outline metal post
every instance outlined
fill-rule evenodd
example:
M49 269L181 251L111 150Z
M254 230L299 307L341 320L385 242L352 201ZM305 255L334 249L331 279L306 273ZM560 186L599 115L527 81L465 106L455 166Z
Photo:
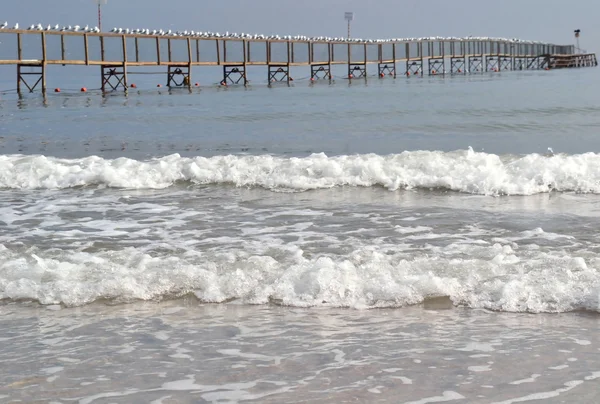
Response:
M347 38L350 39L351 35L351 30L350 32L351 24L352 20L353 22L354 17L354 13L352 12L345 12L345 19L347 22L347 28L348 26L347 34Z
M102 31L102 18L101 7L102 5L107 3L107 0L95 0L97 4L98 14L98 27L100 31L101 33Z

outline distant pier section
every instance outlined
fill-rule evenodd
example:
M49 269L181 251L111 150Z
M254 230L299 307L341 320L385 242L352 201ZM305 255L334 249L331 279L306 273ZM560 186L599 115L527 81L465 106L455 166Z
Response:
M347 65L347 78L351 80L364 79L369 73L381 77L413 76L460 75L517 70L571 68L597 66L597 55L577 53L574 45L560 45L527 41L492 38L428 38L384 40L369 40L295 37L229 36L188 33L163 34L122 32L107 33L90 30L76 32L52 29L10 29L6 27L0 29L0 65L16 65L17 91L47 90L47 65L82 65L99 67L99 82L103 91L125 90L129 89L128 71L130 67L161 66L165 68L165 84L169 87L192 87L200 84L192 82L192 68L202 66L222 66L222 85L248 84L247 66L266 66L265 78L268 83L293 81L289 71L292 66L305 66L310 69L310 81L332 80L332 65Z

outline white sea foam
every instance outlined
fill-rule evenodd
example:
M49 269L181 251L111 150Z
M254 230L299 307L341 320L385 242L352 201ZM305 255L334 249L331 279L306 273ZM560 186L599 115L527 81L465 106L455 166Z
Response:
M0 155L0 188L23 189L57 189L91 185L123 188L152 189L165 188L183 180L199 184L232 184L236 186L255 186L275 190L288 190L299 191L344 186L381 186L390 190L420 188L437 188L482 195L528 195L553 191L571 191L585 193L600 193L600 155L594 153L546 156L537 154L500 156L470 150L453 152L415 151L383 156L372 154L329 157L322 153L300 158L290 158L267 155L257 156L226 156L183 158L176 154L146 161L140 161L124 158L109 160L94 156L80 159L61 159L43 156Z
M31 299L47 305L60 304L76 306L99 300L128 301L170 298L192 293L203 302L223 302L234 300L252 304L274 303L302 307L318 306L363 308L396 307L419 304L433 297L448 296L456 305L512 312L562 312L582 309L598 311L600 291L599 261L592 259L583 267L579 257L535 251L523 252L529 258L521 260L497 260L498 255L515 253L500 245L483 247L470 258L446 258L444 251L450 252L455 246L451 245L441 250L438 255L408 257L402 253L392 254L371 247L360 249L346 256L321 254L317 256L304 257L303 253L270 256L249 254L241 251L221 254L179 255L151 255L132 247L116 251L74 252L66 251L50 256L51 252L34 254L10 248L0 249L0 299ZM486 346L473 345L464 350L492 350Z

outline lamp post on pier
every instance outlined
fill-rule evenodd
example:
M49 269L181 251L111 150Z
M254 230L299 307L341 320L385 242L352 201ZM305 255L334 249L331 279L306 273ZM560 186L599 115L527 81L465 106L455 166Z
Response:
M347 21L348 29L347 34L347 38L350 39L351 33L351 22L353 21L354 17L354 13L352 12L345 12L345 20Z
M579 39L581 31L580 29L577 29L574 31L577 45L577 48L576 53L581 53L581 51Z
M107 0L93 0L96 2L98 9L98 27L101 32L102 30L102 11L101 9L102 5L106 5L107 4Z

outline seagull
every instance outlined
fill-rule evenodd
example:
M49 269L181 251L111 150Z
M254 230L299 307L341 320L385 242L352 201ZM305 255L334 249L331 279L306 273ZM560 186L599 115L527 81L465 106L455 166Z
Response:
M14 27L15 30L18 30L19 29L19 25L17 22Z
M0 29L4 29L8 26L8 22L4 22L1 26L0 24Z

